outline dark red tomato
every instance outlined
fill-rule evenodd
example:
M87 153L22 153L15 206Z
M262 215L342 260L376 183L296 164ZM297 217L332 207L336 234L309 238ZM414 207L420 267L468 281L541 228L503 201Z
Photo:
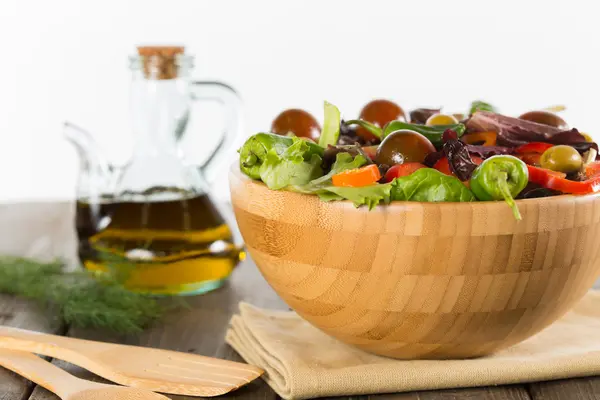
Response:
M385 182L390 182L396 178L402 177L410 175L414 172L422 168L427 168L426 166L420 163L414 162L411 162L403 164L398 164L391 167L386 173L384 179Z
M289 109L280 113L273 122L271 128L271 132L280 135L288 135L291 131L295 136L307 138L317 141L319 138L321 132L321 128L317 120L309 113L300 109Z
M399 120L406 121L406 116L404 110L397 104L391 101L383 99L377 99L366 104L361 111L359 118L374 124L382 128L390 121ZM360 126L355 133L367 140L373 140L377 139L375 136Z
M398 164L403 164L409 162L423 162L428 154L435 152L436 150L432 143L424 136L417 132L410 130L399 130L391 133L382 141L377 150L376 159L377 163L392 166Z
M447 175L453 175L449 165L448 160L446 157L444 157L438 161L433 167L435 169ZM480 165L483 161L483 159L479 157L475 156L471 156L471 158L475 164Z

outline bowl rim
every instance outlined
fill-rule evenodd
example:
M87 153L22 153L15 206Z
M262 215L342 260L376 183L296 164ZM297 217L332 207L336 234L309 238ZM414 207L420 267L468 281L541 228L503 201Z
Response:
M496 207L498 206L507 207L503 200L491 201L455 202L429 202L407 201L392 201L387 204L380 204L371 210L365 207L356 208L351 200L338 200L330 202L326 202L322 201L315 195L283 190L274 190L270 189L261 181L253 179L245 174L240 170L238 162L234 162L230 169L230 182L232 175L243 182L263 189L269 192L280 193L285 193L290 195L315 198L325 204L332 205L338 204L346 206L350 204L353 208L366 210L371 212L380 209L387 209L391 206L402 207L406 208L412 206L425 208L432 207L450 207L454 208L461 207ZM555 204L568 202L581 203L591 202L595 200L600 200L600 192L590 194L580 195L566 194L541 198L521 199L515 200L516 203L524 206L543 203L545 205L551 206Z

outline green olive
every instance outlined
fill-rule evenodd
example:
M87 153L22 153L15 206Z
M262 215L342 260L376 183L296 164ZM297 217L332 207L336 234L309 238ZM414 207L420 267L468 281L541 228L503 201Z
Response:
M567 173L578 171L581 167L583 162L581 155L573 147L566 145L558 145L549 148L541 155L540 162L541 167L555 171Z
M415 131L405 129L395 131L386 136L378 148L375 159L378 164L384 164L390 166L398 164L402 164L408 162L423 162L426 156L431 153L436 151L432 143L423 135Z

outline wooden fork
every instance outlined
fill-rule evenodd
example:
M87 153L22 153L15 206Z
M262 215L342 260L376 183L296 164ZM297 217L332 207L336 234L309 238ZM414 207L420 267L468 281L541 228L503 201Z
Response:
M166 350L77 339L3 326L0 329L0 348L19 350L60 359L84 368L108 380L127 386L144 389L156 392L208 397L222 395L243 386L260 376L264 371L257 367L251 365L192 354Z
M64 400L169 400L165 396L142 389L112 385L94 382L78 378L70 374L58 367L30 353L12 350L0 349L0 365L32 381L54 393Z

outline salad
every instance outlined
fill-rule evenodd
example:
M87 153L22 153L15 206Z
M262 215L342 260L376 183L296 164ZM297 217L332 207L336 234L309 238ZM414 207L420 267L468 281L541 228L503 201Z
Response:
M373 100L365 106L357 119L343 120L337 107L325 101L322 128L312 115L300 109L285 110L273 121L270 131L258 133L250 137L239 150L241 171L252 179L260 180L271 190L284 190L316 195L325 201L350 200L357 206L373 207L395 201L444 202L504 201L512 208L515 218L522 219L515 199L543 197L566 194L583 195L600 191L600 164L597 145L588 135L570 127L558 113L562 108L531 111L515 117L500 114L491 104L475 100L466 114L443 113L441 109L418 108L406 115L400 106L388 100Z

